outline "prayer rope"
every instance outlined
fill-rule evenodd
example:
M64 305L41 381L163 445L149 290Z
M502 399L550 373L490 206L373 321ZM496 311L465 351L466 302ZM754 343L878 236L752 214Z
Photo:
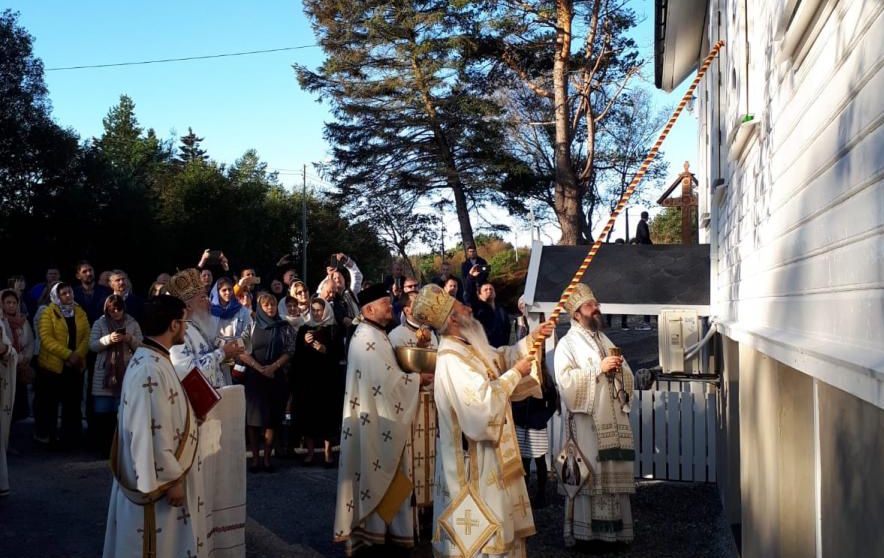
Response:
M557 321L566 303L576 287L581 281L587 269L609 233L613 228L617 217L624 208L653 161L660 147L683 110L692 97L695 89L724 44L724 41L718 41L713 47L701 65L696 76L663 129L656 142L648 153L639 169L620 199L603 230L592 246L558 302L550 317L553 321ZM538 331L529 356L534 357L545 341L546 336Z

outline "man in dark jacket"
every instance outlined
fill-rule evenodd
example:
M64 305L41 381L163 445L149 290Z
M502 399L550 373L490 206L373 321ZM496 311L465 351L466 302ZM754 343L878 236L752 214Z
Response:
M77 265L75 275L79 283L73 287L74 299L85 311L89 320L90 325L94 323L104 312L104 304L107 297L111 294L111 290L103 286L96 283L95 279L93 266L87 260L81 260Z
M471 305L477 296L477 289L488 282L489 272L490 271L486 260L478 255L475 245L469 245L467 248L467 258L463 263L461 269L461 275L463 280L464 294L464 303Z
M494 287L491 283L486 283L479 287L478 298L472 305L474 316L482 325L490 343L494 348L509 345L511 324L507 311L496 304L496 293Z
M648 222L649 215L647 211L643 211L641 214L641 219L637 225L635 238L636 238L638 244L653 244L650 234Z

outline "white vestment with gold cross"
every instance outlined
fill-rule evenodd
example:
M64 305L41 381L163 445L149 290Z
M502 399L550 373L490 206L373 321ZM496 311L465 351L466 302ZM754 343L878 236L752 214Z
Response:
M590 481L581 488L575 497L573 515L564 528L566 547L574 544L575 540L601 540L611 542L632 542L634 534L629 494L635 493L633 437L628 416L622 409L622 405L613 395L611 387L614 379L601 373L601 360L614 345L603 333L594 333L573 322L570 330L558 343L555 354L556 383L562 400L567 410L565 424L572 420L574 440L591 468ZM633 394L633 377L630 367L624 358L622 369L624 382L623 389L631 398Z
M436 409L433 397L433 385L421 386L418 407L412 429L410 449L409 475L414 486L415 503L417 507L431 507L433 499L433 489L435 482L435 459L437 432ZM398 326L388 335L394 348L418 346L417 332L419 328L406 319L405 323ZM430 330L430 340L426 348L435 349L439 346L436 334Z
M524 378L511 366L530 351L530 335L515 345L484 354L461 340L443 335L438 350L434 392L438 415L439 438L436 456L436 482L434 498L434 555L448 557L496 556L525 557L525 538L536 533L527 492L511 412L510 398L524 397L526 393L537 391L540 387L532 377Z
M134 558L143 556L146 537L154 537L156 556L209 557L206 498L203 473L198 471L196 460L197 449L188 446L199 445L198 427L172 363L156 350L140 347L133 356L126 371L122 388L122 400L118 417L118 463L120 479L114 480L110 498L103 555L107 558ZM164 493L151 507L133 502L119 482L140 494L162 493L170 484L184 477L186 500L182 507L171 507ZM183 439L191 451L183 453L188 459L178 460L174 453ZM151 528L146 529L145 513L154 514Z
M398 365L393 348L385 332L378 326L364 320L359 324L350 341L343 412L334 533L334 542L344 542L348 557L362 545L383 544L387 535L395 543L408 547L414 545L414 531L411 483L408 479L406 445L410 441L412 424L418 404L420 376L403 372Z

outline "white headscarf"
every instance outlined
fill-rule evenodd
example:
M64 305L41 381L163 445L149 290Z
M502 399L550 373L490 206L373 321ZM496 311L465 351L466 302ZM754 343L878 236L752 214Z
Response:
M320 327L334 325L335 321L334 313L331 304L321 297L314 297L310 302L310 306L311 310L308 313L309 316L305 323L307 325L311 327ZM316 301L321 301L324 306L323 314L321 320L318 322L314 320L312 312L312 306Z
M61 283L56 283L52 288L50 292L50 300L60 308L62 313L65 318L69 318L74 317L76 303L74 303L67 305L62 304L58 291Z

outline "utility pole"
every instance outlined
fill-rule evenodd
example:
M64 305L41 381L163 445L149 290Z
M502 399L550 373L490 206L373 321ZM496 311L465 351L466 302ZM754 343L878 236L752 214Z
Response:
M306 174L306 162L303 166L302 175L302 255L302 279L306 285L307 283L307 247L308 243L307 232L307 197Z

